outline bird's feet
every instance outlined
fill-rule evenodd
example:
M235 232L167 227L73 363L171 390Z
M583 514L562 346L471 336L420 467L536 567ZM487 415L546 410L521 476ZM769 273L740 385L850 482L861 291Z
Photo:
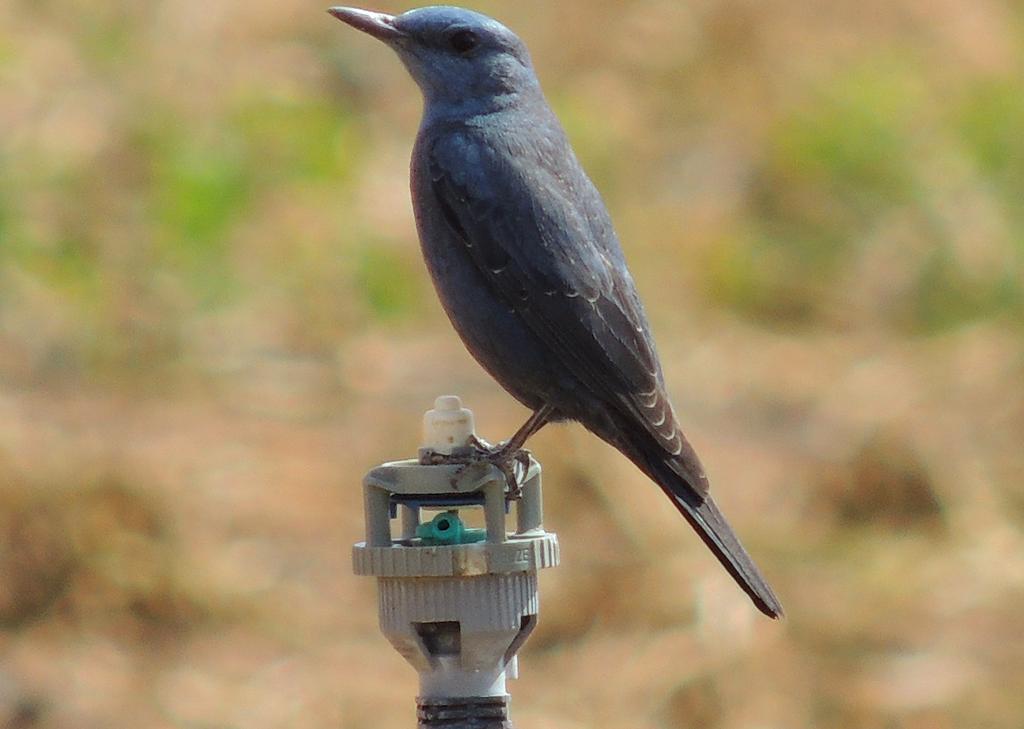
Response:
M419 459L420 465L461 465L452 481L457 480L467 468L473 465L484 463L492 465L502 472L507 482L506 497L511 500L518 500L521 496L520 479L524 477L528 471L531 455L528 450L514 447L510 442L494 445L472 435L467 450L450 454L443 454L431 449L421 449Z

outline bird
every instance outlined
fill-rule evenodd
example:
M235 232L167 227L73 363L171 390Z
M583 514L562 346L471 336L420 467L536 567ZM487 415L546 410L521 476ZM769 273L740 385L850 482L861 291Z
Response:
M624 454L663 491L759 610L773 619L784 616L780 602L711 497L706 471L681 429L669 397L648 321L604 200L584 170L543 93L525 43L507 27L484 14L453 6L430 6L393 15L350 7L331 7L329 14L391 47L423 93L423 111L410 162L410 185L415 221L425 262L444 310L471 355L513 397L533 412L525 424L500 449L506 455L518 449L548 422L575 421Z

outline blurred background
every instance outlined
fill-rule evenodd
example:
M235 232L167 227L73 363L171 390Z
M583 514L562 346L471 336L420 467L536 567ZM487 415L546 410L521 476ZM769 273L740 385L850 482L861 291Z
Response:
M627 461L576 426L547 427L531 444L546 470L547 525L561 537L564 565L544 575L541 624L524 650L512 711L522 729L699 727L703 729L1018 729L1024 719L1024 4L1007 0L678 0L492 2L471 3L517 30L529 45L547 94L610 208L650 314L680 418L707 466L719 501L783 600L790 618L778 624L759 617L671 507ZM4 0L0 5L0 725L2 729L412 727L416 675L377 633L374 583L350 576L349 545L361 538L360 477L375 463L416 453L421 416L438 394L460 393L487 439L506 438L526 416L466 355L434 298L418 250L407 191L407 163L420 109L419 94L392 53L303 0ZM382 0L376 9L397 13L409 7Z

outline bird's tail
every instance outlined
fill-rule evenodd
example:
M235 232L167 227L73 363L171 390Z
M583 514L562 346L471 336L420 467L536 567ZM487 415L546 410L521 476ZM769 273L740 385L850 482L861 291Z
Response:
M679 445L674 454L669 452L665 442L652 438L649 427L637 428L635 420L616 420L610 417L605 422L588 422L587 427L618 449L631 460L649 477L658 484L737 583L747 594L759 610L771 618L783 618L784 612L781 604L707 491L707 480L699 458L680 431L674 430L679 440L667 441Z
M659 484L679 510L718 559L760 611L772 618L781 618L784 614L782 605L736 536L710 495L698 495L689 485L665 484L659 478ZM673 474L678 481L682 480Z
M652 454L648 448L634 442L621 450L658 484L737 583L748 595L758 609L771 618L783 618L784 612L781 604L706 489L707 482L698 458L681 433L683 452L674 458L661 451ZM692 483L699 483L704 487L699 491Z

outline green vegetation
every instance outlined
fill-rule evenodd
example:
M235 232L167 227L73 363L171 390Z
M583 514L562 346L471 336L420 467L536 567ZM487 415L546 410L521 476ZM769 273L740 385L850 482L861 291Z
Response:
M893 245L884 240L891 225L910 223L914 229L914 268L907 271L885 320L887 325L917 333L938 333L966 323L1008 314L1020 319L1024 292L1024 140L1024 84L983 80L968 88L962 110L954 113L953 124L939 114L941 89L927 87L927 73L916 65L874 62L829 77L799 105L774 123L753 176L746 219L739 232L729 235L707 258L709 290L716 301L755 321L770 326L812 326L840 307L850 281L849 273L874 246ZM973 272L965 261L970 243L955 242L973 225L959 208L965 195L976 196L998 213L1003 239L983 241L1004 263ZM946 192L937 176L945 163L965 152L975 165L972 189Z
M412 316L422 293L422 286L417 283L417 276L426 276L426 271L419 262L412 262L407 255L400 255L393 246L376 241L355 251L357 266L356 282L360 293L374 318L378 320L397 320ZM416 248L415 255L420 254Z

